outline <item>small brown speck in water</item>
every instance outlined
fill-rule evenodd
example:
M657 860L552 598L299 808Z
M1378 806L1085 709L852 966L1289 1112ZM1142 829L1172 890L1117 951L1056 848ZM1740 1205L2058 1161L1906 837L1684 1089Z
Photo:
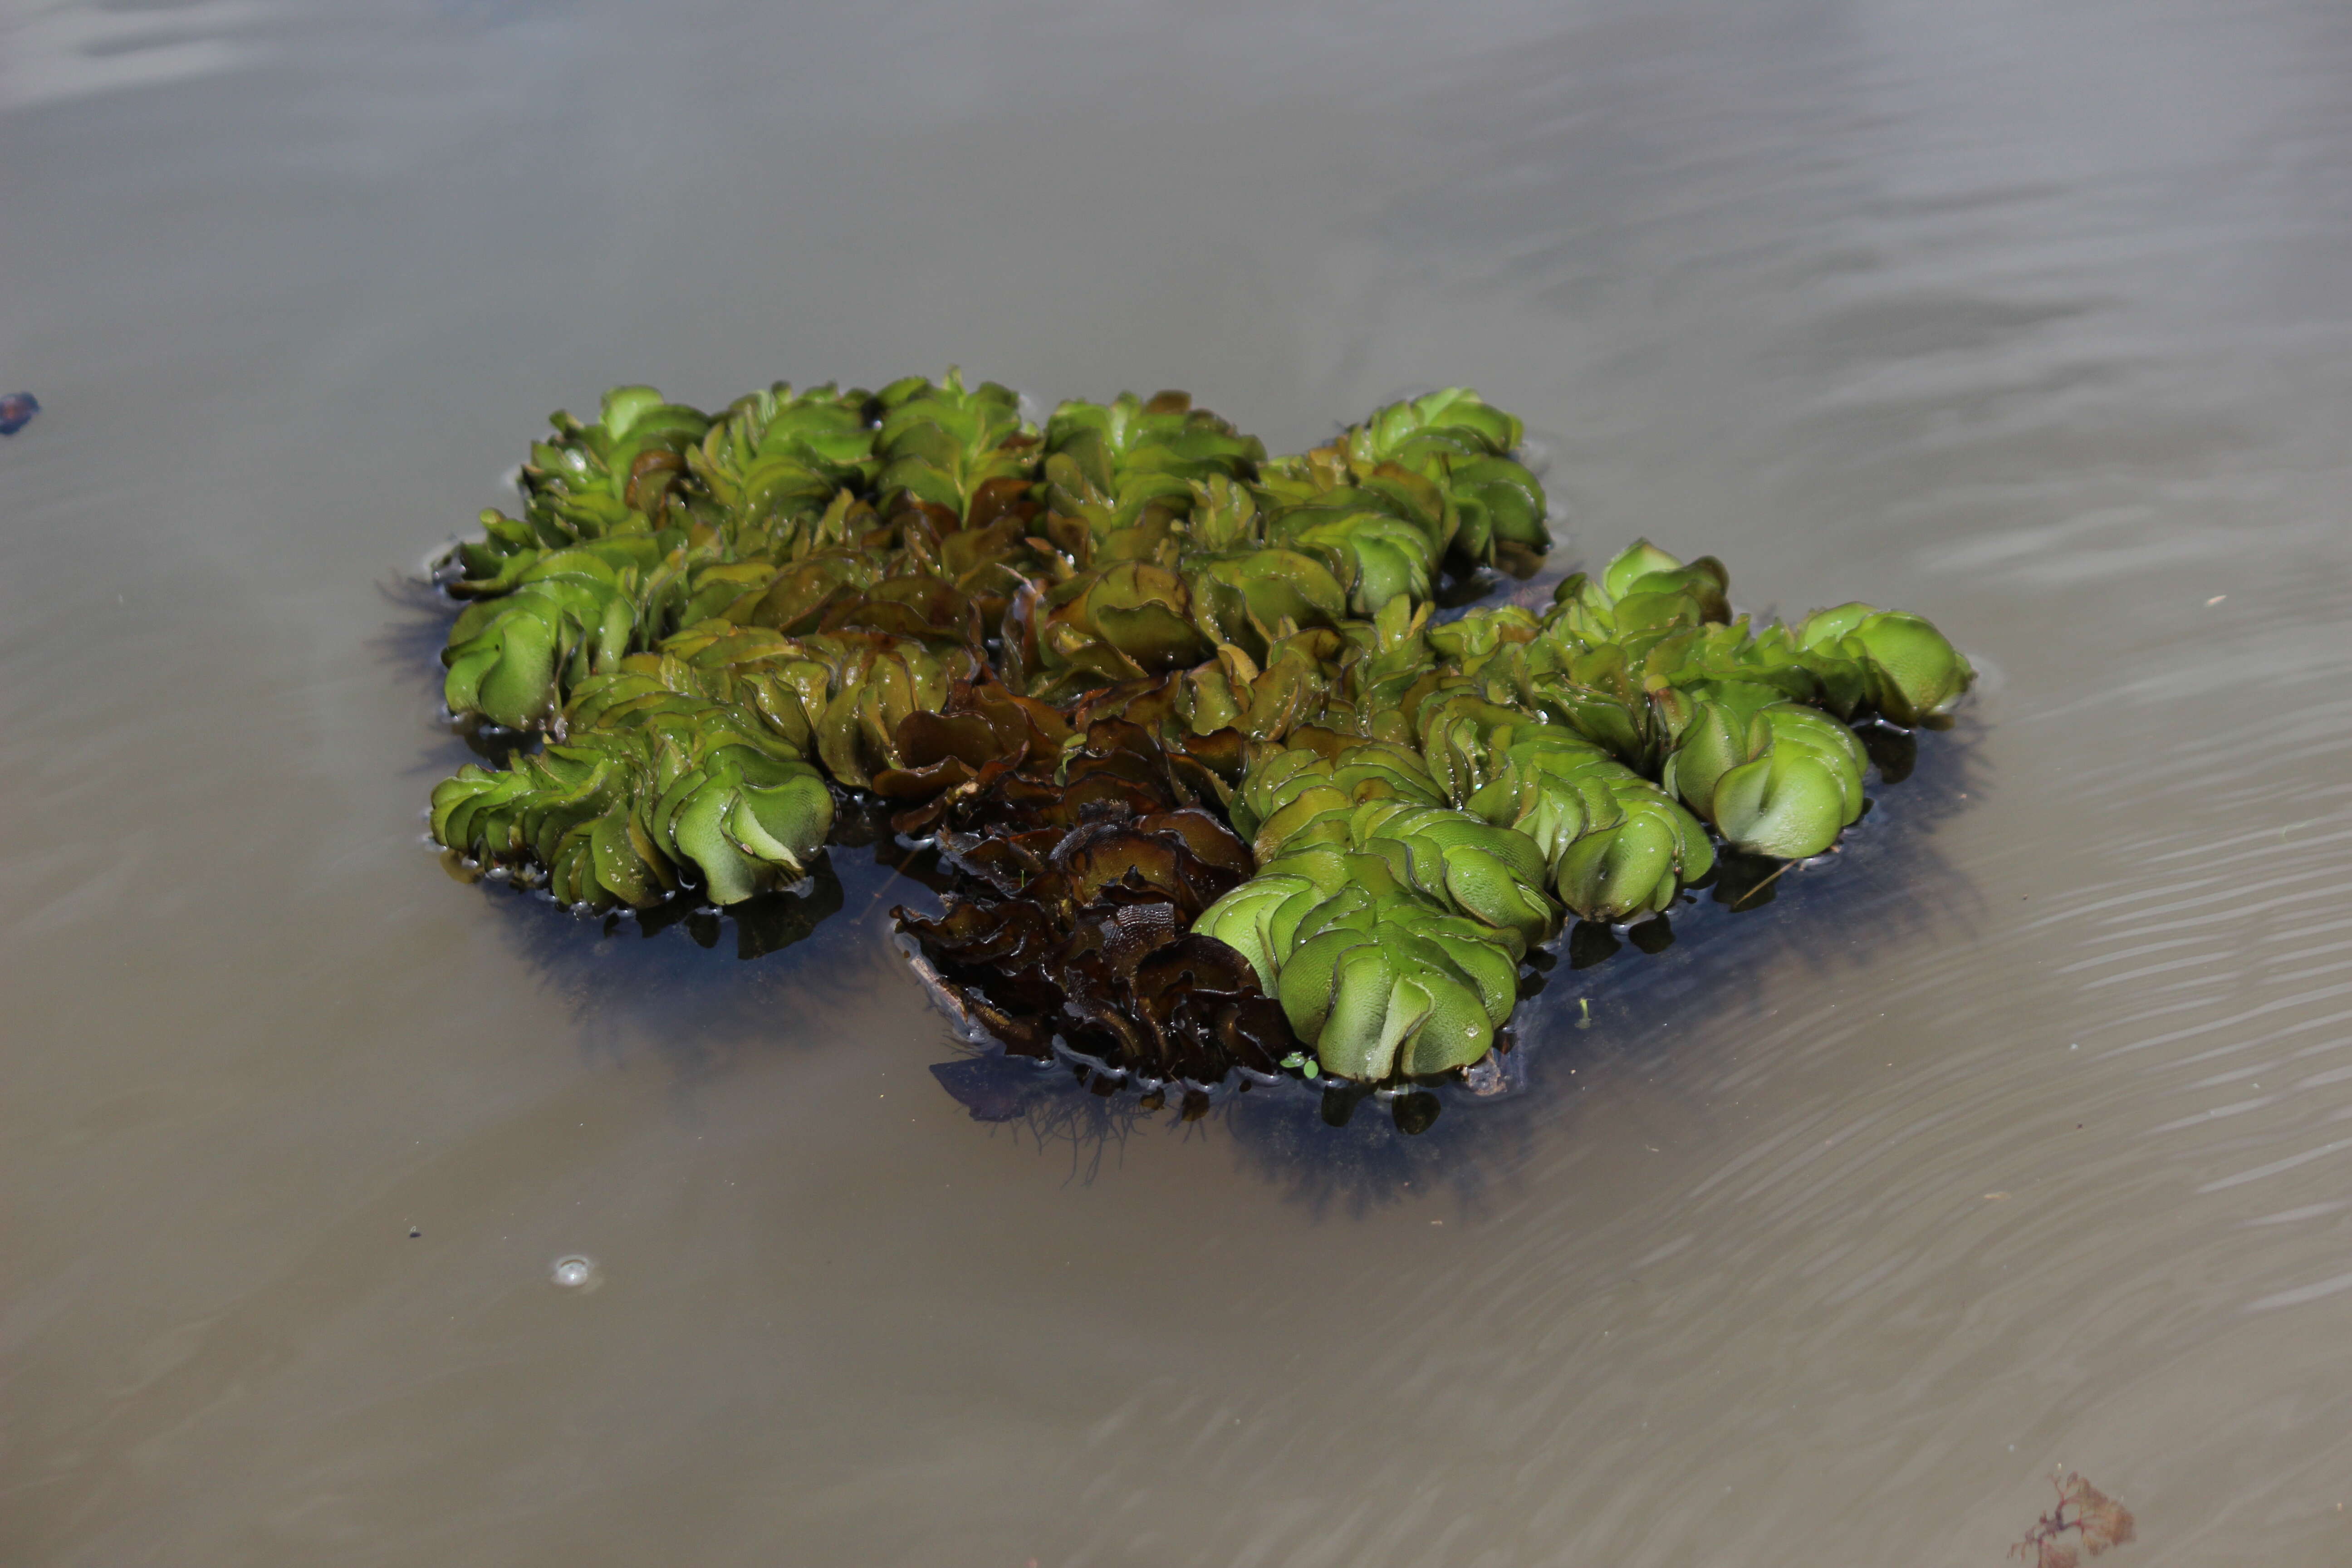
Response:
M2052 1479L2059 1498L2056 1506L2039 1520L2024 1539L2010 1547L2009 1556L2033 1563L2036 1568L2076 1568L2083 1554L2095 1557L2135 1539L2135 1521L2126 1508L2075 1472ZM2076 1539L2071 1542L2060 1538L2071 1532Z

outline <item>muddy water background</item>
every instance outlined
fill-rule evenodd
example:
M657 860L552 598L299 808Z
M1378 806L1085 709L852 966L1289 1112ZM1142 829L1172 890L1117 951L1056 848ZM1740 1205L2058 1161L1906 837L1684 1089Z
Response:
M2352 386L2352 10L2326 0L1280 6L231 4L104 7L6 0L0 19L0 379L47 405L0 453L0 782L8 807L0 1084L0 1559L21 1564L1993 1564L2046 1504L2050 1468L2076 1465L2139 1514L2124 1563L2315 1564L2352 1559L2352 942L2347 426ZM953 361L1047 398L1181 384L1286 445L1412 385L1471 380L1545 436L1569 562L1641 534L1726 556L1751 608L1865 597L1927 612L1983 659L1985 696L1830 866L1785 879L1769 910L1690 911L1671 951L1557 973L1526 1016L1525 1089L1406 1142L1371 1116L1332 1134L1301 1099L1255 1095L1189 1128L1034 1080L982 1086L979 1121L929 1071L958 1054L885 942L904 883L838 852L843 914L769 959L598 929L450 881L417 844L423 795L465 753L435 724L434 625L387 586L486 503L549 409L636 378L709 405L775 376L872 382ZM550 1262L593 1255L601 1289L554 1289Z

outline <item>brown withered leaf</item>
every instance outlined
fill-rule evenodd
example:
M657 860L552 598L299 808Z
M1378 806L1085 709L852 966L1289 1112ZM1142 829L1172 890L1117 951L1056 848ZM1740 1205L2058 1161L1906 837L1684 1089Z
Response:
M823 612L819 629L829 634L860 630L936 644L951 644L977 649L982 646L984 619L971 599L945 581L928 575L904 575L883 579L855 597L833 597Z
M2051 1478L2058 1498L2056 1506L2039 1519L2024 1539L2010 1547L2008 1555L2034 1563L2036 1568L2077 1568L2081 1555L2095 1557L2135 1539L2135 1521L2124 1506L2075 1471ZM2072 1542L2061 1538L2072 1533Z
M2072 1503L2078 1511L2077 1526L2085 1551L2095 1557L2115 1546L2131 1542L2135 1537L2135 1522L2127 1509L2079 1475L2071 1473L2062 1489L2062 1500Z
M1045 727L998 702L998 718L1022 717L1021 734L965 722L986 699L978 691L958 694L966 711L899 731L906 754L980 765L934 803L900 815L900 823L928 810L940 846L961 876L937 919L893 910L943 985L1013 1054L1043 1058L1058 1039L1070 1050L1150 1079L1213 1085L1239 1067L1269 1073L1297 1046L1278 1005L1263 994L1248 961L1220 942L1189 933L1199 914L1255 869L1247 846L1198 797L1182 759L1141 725L1121 718L1096 718L1076 742L1038 746ZM885 785L900 799L912 794L925 770L902 770Z
M1025 763L1034 762L1030 782L1038 799L1055 789L1053 770L1073 731L1061 714L1046 705L1012 693L992 678L958 682L941 713L913 712L901 721L894 738L904 766L877 772L874 779L875 793L903 805L892 821L897 831L919 837L936 829L955 805Z
M727 611L727 617L740 624L764 626L793 636L812 632L834 607L854 603L875 576L875 567L860 552L831 550L816 552L781 569L767 587L748 593Z
M901 721L898 732L898 748L910 772L952 762L962 765L968 773L1018 749L1024 737L1013 737L1009 742L982 713L952 710L940 713L916 711Z

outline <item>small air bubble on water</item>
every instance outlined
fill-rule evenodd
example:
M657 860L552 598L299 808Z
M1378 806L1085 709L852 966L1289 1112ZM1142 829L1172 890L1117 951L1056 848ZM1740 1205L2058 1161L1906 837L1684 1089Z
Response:
M578 1289L590 1287L596 1281L598 1270L594 1259L582 1255L573 1255L559 1258L552 1266L551 1279L556 1286L570 1289Z

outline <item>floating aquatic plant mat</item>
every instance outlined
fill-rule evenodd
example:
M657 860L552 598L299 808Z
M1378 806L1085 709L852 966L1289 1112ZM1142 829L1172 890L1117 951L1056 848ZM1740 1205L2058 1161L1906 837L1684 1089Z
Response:
M1732 616L1724 566L1641 543L1560 584L1543 613L1510 604L1434 616L1537 566L1549 543L1539 481L1517 458L1521 422L1458 388L1386 406L1315 450L1281 458L1180 394L1061 405L1038 427L1007 388L950 375L866 391L774 386L709 416L635 386L610 393L593 424L561 414L521 472L522 516L484 513L484 536L452 547L437 577L465 605L443 654L453 714L540 738L493 768L468 765L433 792L431 832L456 858L584 910L734 906L807 879L837 824L884 811L899 838L935 843L955 879L936 918L895 911L911 956L969 1032L1039 1060L1065 1052L1150 1090L1286 1074L1390 1088L1488 1065L1522 990L1523 963L1570 918L1621 925L1659 915L1713 871L1721 848L1791 862L1829 851L1864 808L1863 725L1939 725L1972 679L1965 658L1920 617L1849 603L1783 626Z

